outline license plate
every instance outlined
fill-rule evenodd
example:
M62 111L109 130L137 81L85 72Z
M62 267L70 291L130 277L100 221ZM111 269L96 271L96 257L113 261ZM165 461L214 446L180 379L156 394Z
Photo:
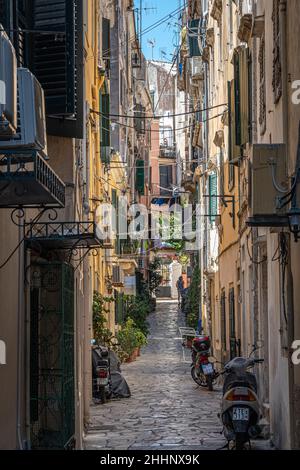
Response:
M107 385L108 383L108 378L97 378L97 385Z
M205 375L209 375L213 374L213 368L212 364L203 364L202 367L203 372Z
M233 414L232 419L235 421L249 421L249 409L247 408L233 408Z

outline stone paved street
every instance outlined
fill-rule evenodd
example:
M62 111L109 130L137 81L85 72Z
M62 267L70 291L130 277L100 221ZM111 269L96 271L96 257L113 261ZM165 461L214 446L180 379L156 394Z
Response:
M132 395L131 399L115 400L103 405L92 406L90 428L85 441L86 449L105 449L109 450L118 449L175 449L179 450L196 449L216 449L222 447L225 442L220 432L222 428L217 416L220 400L220 391L209 392L201 389L193 382L190 373L190 364L183 361L182 347L177 326L184 326L183 319L177 308L177 303L159 302L156 312L149 317L151 329L148 346L143 350L142 355L137 361L122 366L122 371L131 389Z

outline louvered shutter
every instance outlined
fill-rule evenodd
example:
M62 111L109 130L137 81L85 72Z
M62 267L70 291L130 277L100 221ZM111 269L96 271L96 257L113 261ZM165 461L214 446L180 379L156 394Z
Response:
M218 174L214 173L210 175L209 176L209 218L211 223L213 223L216 219L218 207L217 198L218 193L217 180L217 175Z
M134 115L135 115L134 122L135 128L137 133L140 134L145 134L145 108L140 104L136 104Z
M110 20L106 18L102 18L102 56L104 60L109 59L110 59L111 53L110 49L111 45L110 40Z
M35 0L33 11L33 28L37 30L52 31L48 34L34 34L33 63L32 70L40 82L45 92L46 108L47 115L67 116L74 115L76 111L76 78L75 55L75 26L76 4L75 0Z
M188 22L188 26L189 32L188 30L189 46L189 51L190 57L200 56L201 55L198 42L198 33L199 19L195 19L197 20L192 20Z
M136 163L136 189L139 193L140 195L144 195L145 173L144 161L142 160L137 160Z
M9 33L10 25L10 0L0 0L0 23L4 28L7 32L10 37L10 31Z
M226 343L227 343L226 339L227 335L226 330L226 309L225 296L225 292L223 291L221 295L220 304L221 327L221 339L223 352L226 351Z
M239 53L239 78L240 100L240 109L241 131L240 137L241 145L244 145L250 141L249 125L250 121L251 109L249 78L250 78L250 57L248 48L243 48Z
M110 96L108 93L102 94L100 91L100 99L101 125L100 142L101 150L100 148L101 161L108 163L110 160L110 148L111 140L110 123L110 119L109 115L110 111Z
M233 86L234 94L234 102L231 111L235 113L235 121L234 119L235 127L235 145L241 146L241 121L240 108L241 110L240 103L240 65L239 56L238 52L235 52L234 57L234 88Z
M228 100L229 106L228 110L229 116L229 148L228 152L229 160L230 161L234 160L239 157L240 153L240 148L236 142L236 112L235 101L236 97L235 88L235 81L233 80L230 82L228 82Z

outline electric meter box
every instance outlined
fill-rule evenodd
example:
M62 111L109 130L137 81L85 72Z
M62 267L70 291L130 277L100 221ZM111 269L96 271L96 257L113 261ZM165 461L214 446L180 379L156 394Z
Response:
M286 167L286 144L254 144L252 150L252 168L251 177L252 181L251 188L251 207L252 217L259 216L264 216L285 215L286 209L279 209L279 200L284 194L276 189L276 186L283 189L289 189Z

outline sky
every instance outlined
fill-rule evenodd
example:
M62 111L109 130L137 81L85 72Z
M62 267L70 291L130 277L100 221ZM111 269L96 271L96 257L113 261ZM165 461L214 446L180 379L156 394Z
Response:
M178 22L178 13L174 17L167 19L163 24L148 32L142 35L142 47L144 55L148 59L152 59L152 48L148 41L156 41L153 50L153 58L156 60L165 60L171 62L174 51L178 44ZM142 29L143 31L162 18L178 9L184 4L183 0L142 0L143 11L142 20ZM135 7L140 8L140 0L135 0ZM149 10L144 10L145 8L149 8Z

